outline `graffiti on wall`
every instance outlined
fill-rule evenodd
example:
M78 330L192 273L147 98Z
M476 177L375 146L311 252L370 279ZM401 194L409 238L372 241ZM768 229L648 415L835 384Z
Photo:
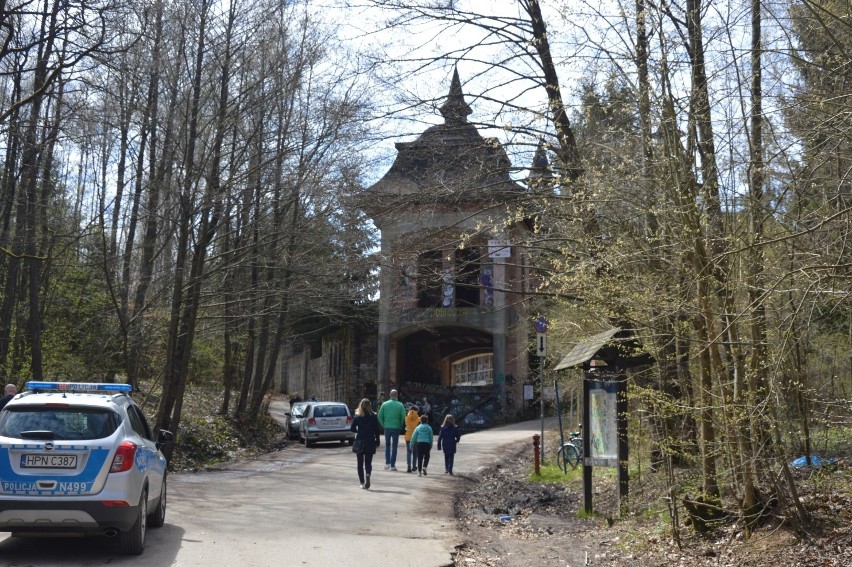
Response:
M439 385L414 382L404 382L399 387L400 399L406 406L413 405L421 408L423 398L427 399L430 406L430 423L435 431L439 429L444 417L448 414L453 415L459 428L463 431L476 431L499 424L502 419L501 407L497 395L498 389L496 385L443 387Z

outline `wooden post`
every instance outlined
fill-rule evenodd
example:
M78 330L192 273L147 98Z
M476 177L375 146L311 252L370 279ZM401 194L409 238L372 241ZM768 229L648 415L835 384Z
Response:
M627 509L629 477L628 463L629 455L628 432L628 423L627 376L624 374L620 374L617 379L617 400L616 404L617 412L618 456L619 502L619 507L622 517L624 517Z
M589 378L587 373L584 369L583 376L583 403L582 420L583 426L582 430L583 446L583 475L584 497L584 512L590 515L593 509L592 502L592 467L586 463L589 454L590 444L590 387Z
M533 434L534 458L534 470L536 475L540 477L540 436L537 434Z

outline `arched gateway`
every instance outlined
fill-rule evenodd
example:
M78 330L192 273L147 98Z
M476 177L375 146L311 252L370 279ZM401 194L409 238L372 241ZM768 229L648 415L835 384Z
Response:
M481 427L503 417L514 417L523 409L522 388L528 374L527 358L529 325L525 300L529 280L525 249L518 245L529 231L528 223L519 212L528 190L510 178L510 162L500 143L495 138L483 138L467 117L472 111L464 99L458 73L454 73L448 97L440 109L445 121L424 131L415 141L396 143L398 154L390 170L364 193L363 208L381 231L380 318L378 340L377 390L379 399L392 388L400 389L402 401L419 402L426 396L433 409L433 422L452 411L466 428Z

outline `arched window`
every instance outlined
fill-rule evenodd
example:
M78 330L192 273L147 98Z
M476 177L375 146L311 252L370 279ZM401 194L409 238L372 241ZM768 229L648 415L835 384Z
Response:
M487 353L468 357L458 361L453 364L453 385L487 385L493 382L493 353Z

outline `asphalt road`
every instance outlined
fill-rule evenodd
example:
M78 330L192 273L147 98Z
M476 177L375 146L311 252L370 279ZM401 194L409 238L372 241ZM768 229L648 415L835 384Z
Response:
M451 552L460 540L453 515L453 496L464 484L464 476L474 475L495 462L512 445L527 443L532 460L532 436L541 429L537 420L462 436L456 457L453 476L443 475L443 454L433 449L429 477L406 474L404 444L401 448L402 471L384 471L383 446L375 456L371 490L360 490L351 448L334 443L316 445L309 449L297 444L277 452L212 471L170 475L166 525L148 531L145 554L134 558L119 554L113 541L105 538L15 538L0 533L0 565L13 566L77 567L96 565L175 566L252 566L443 567L452 565ZM270 411L281 419L287 405L275 401Z

